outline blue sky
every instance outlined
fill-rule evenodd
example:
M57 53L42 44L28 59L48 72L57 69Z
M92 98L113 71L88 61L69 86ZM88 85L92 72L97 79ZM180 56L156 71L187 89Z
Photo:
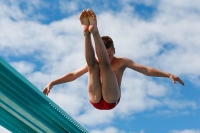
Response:
M200 53L200 6L200 1L196 0L179 0L175 1L163 0L121 0L111 1L105 0L96 2L91 0L76 0L72 1L64 0L36 0L32 1L20 0L0 0L0 56L8 62L41 90L51 81L67 73L75 70L85 64L83 45L83 37L81 27L78 19L80 12L84 9L91 8L97 15L99 30L101 35L108 35L113 38L116 50L116 56L127 57L140 64L153 67L179 76L185 83L184 87L179 84L175 85L168 79L164 78L149 77L128 69L125 71L121 87L122 91L122 96L119 105L114 109L110 111L101 111L94 109L88 101L87 90L87 74L70 83L55 86L51 92L49 97L82 125L92 133L196 133L200 133L200 65L199 61ZM9 132L1 126L0 132Z

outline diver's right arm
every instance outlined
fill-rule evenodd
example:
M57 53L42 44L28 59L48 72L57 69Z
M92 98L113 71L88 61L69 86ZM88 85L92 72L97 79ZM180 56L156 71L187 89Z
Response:
M60 84L72 81L76 79L81 76L87 72L88 72L88 69L87 64L85 65L79 69L78 69L75 71L68 73L65 75L57 79L52 81L43 89L43 93L46 95L48 95L51 89L54 85Z

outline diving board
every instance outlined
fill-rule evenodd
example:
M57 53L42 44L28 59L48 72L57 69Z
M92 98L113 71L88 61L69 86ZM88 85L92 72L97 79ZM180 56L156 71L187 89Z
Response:
M69 115L50 99L46 96L30 82L0 57L0 125L12 132L19 133L28 132L35 133L33 132L39 133L43 132L54 133L88 133L88 131L77 122ZM69 106L70 109L70 105Z

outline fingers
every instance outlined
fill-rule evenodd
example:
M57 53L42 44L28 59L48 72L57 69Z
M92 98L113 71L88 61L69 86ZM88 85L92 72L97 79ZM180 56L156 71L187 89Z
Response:
M177 81L182 85L184 86L184 84L182 80L178 77L173 78L175 79L175 83Z
M176 85L176 81L174 80L171 81L175 84L173 85Z
M184 86L184 82L178 77L177 81Z
M47 97L50 92L50 89L48 89L47 95Z
M169 78L171 79L174 84L176 84L176 82L173 77L173 76L172 74Z
M43 93L48 96L49 92L50 94L50 89L47 87L46 86L43 90Z
M173 81L174 85L176 85L176 81Z
M173 75L171 76L170 77L170 78L175 85L176 83L177 80L181 85L185 86L184 85L183 81L178 77Z

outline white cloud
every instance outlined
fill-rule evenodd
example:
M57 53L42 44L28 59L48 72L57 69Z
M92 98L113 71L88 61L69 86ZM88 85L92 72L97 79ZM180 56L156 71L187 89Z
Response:
M138 131L140 132L135 132L133 131L129 132L117 129L117 128L112 127L108 127L106 128L101 130L99 129L98 131L98 129L90 131L92 133L145 133L145 131L144 130Z
M130 3L139 4L143 4L149 6L151 6L159 4L160 1L158 0L121 0L122 3L127 6L128 5L132 4Z
M165 95L166 95L166 91L163 90L167 89L163 86L159 87L161 88L161 91L157 91L157 87L161 85L159 85L157 86L154 82L148 81L143 77L137 77L136 76L129 78L125 77L123 80L122 89L122 97L118 108L117 109L119 114L124 114L120 116L124 116L138 112L140 112L146 110L152 109L156 107L161 106L161 102L157 99L157 97L161 97Z
M85 113L77 117L75 117L77 120L78 121L84 125L89 126L95 126L103 124L109 123L113 120L114 116L114 111L112 110L108 111L106 110L100 111L96 109L95 108L90 106L90 108L86 108L88 109L84 112Z
M107 128L103 130L94 130L90 132L92 133L103 133L101 132L106 133L120 133L117 129L113 127L108 127L110 128ZM121 133L122 133L122 132L121 131Z
M1 126L0 127L0 132L3 133L12 133L10 131Z
M29 62L24 61L20 61L18 62L11 62L10 64L18 71L24 75L29 73L33 72L35 66L33 66L35 65Z
M60 2L59 0L60 10L64 13L68 13L73 12L78 10L78 7L77 3L78 5L77 1L67 1L61 0Z
M200 129L187 129L183 130L174 130L167 132L170 133L200 133Z
M13 0L2 0L1 3L1 7L2 13L1 11L0 16L5 17L7 17L13 19L14 21L25 20L31 19L31 20L35 21L45 19L45 17L43 15L39 14L35 14L34 11L43 8L48 8L49 6L49 4L42 2L44 1L36 0L32 1L20 0L17 1Z
M160 110L156 111L156 113L152 115L152 114L150 115L154 116L157 115L155 116L159 115L167 117L171 117L172 118L174 116L184 116L182 115L186 116L184 115L189 115L192 113L189 111L179 110L173 109L175 110L168 109L170 110Z
M200 12L200 9L198 5L200 4L200 2L197 0L189 0L191 1L185 0L181 0L180 2L180 0L172 2L166 0L162 0L160 3L160 5L159 10L166 11L170 12L170 13L172 12L176 13L180 13L180 11L183 11L187 13L190 12L198 13L199 10Z
M79 85L78 87L73 86L73 88L71 88L68 86L67 86L60 88L53 88L52 92L50 93L49 98L51 99L72 116L74 117L78 115L79 115L81 109L83 112L87 106L88 102L87 97L87 93L85 88L82 88L83 85L79 83L75 83Z
M25 17L25 16L21 11L17 5L17 4L14 0L12 1L8 1L4 2L6 1L1 1L1 10L0 17L4 18L4 19L8 17L9 19L9 17L14 19L17 20L24 19Z
M165 99L163 103L169 107L170 108L174 109L178 109L191 108L196 109L197 107L196 103L192 101L181 100L181 101L176 100L172 100L166 99L166 101Z

